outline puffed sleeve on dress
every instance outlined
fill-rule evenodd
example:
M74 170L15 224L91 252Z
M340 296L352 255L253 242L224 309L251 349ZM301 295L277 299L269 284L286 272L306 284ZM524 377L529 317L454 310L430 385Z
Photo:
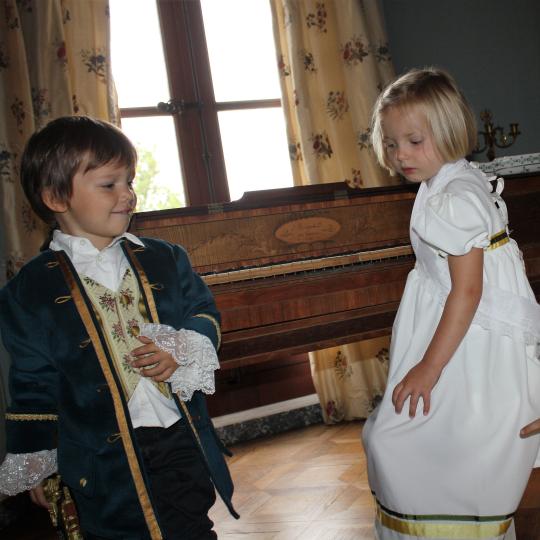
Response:
M493 234L493 222L489 207L492 203L489 193L480 186L465 180L453 180L439 193L427 198L424 211L419 213L411 226L422 240L441 252L451 255L463 255L467 253L473 248L487 248L490 244L490 239Z

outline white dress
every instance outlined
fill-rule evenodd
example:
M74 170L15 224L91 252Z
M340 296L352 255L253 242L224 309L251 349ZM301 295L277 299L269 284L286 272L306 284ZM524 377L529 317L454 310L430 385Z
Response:
M363 440L368 460L369 482L377 502L376 537L382 540L410 540L415 538L510 539L515 537L512 516L518 505L539 451L540 436L520 439L519 429L540 416L540 362L537 356L540 337L540 310L526 276L522 256L515 241L508 238L506 206L499 196L504 183L499 179L495 191L485 175L464 160L444 165L435 177L420 186L411 217L411 240L417 261L409 275L393 328L388 385L383 400L366 422L363 432ZM408 400L400 415L396 413L391 400L393 390L411 368L421 360L439 322L450 286L447 255L463 255L475 247L484 248L484 283L481 301L470 328L432 391L431 410L427 416L423 416L421 399L415 418L408 418Z

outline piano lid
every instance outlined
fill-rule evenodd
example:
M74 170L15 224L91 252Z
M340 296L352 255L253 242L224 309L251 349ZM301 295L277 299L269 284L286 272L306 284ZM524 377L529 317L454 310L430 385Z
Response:
M273 266L294 261L298 262L403 246L409 244L409 219L418 185L407 185L357 190L349 188L344 182L245 193L242 199L231 203L136 214L131 230L139 236L158 237L184 246L188 252L195 270L202 275Z

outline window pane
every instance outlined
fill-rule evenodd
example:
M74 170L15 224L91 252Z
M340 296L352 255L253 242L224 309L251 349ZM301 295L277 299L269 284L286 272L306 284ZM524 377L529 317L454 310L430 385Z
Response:
M227 111L218 113L219 122L225 158L226 168L231 197L231 200L239 199L245 191L251 191L285 187L289 187L293 185L292 173L289 158L284 118L281 108Z
M201 0L202 9L216 102L280 98L280 90L269 0Z
M139 158L137 172L134 185L138 198L137 211L143 211L165 209L185 206L185 200L173 119L169 117L158 117L134 118L126 118L122 120L122 129L136 146Z
M156 2L151 0L109 0L111 28L111 65L118 95L119 105L122 108L145 106L156 106L159 101L168 101L170 97L158 16Z

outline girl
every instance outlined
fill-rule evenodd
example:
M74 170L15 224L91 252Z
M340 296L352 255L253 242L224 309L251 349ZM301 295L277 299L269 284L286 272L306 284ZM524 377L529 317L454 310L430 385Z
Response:
M499 178L494 187L485 175L464 159L475 145L476 129L473 114L451 76L436 69L412 70L387 87L378 99L373 116L373 145L381 165L411 181L421 183L411 216L411 240L417 263L410 273L393 328L388 386L383 400L364 425L363 440L368 460L369 481L377 503L376 536L385 540L420 538L471 539L515 539L513 518L538 453L539 437L520 438L520 428L540 416L540 369L536 346L540 338L540 309L527 279L521 254L515 241L509 237L506 207L500 196L504 182Z

